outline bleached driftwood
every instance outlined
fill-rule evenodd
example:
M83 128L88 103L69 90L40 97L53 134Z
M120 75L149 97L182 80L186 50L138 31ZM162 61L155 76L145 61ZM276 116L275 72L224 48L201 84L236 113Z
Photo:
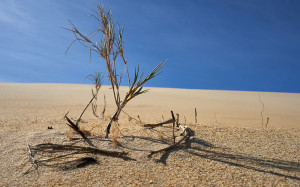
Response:
M181 125L180 123L179 128L183 129L182 130L182 133L179 135L183 136L185 133L185 132L189 133L190 132L186 132L190 130L187 125Z

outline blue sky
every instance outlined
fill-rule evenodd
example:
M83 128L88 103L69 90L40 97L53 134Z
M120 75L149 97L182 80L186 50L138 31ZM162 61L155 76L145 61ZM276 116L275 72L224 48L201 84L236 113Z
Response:
M116 0L95 1L88 0L0 0L0 82L37 83L72 83L87 84L91 82L85 77L96 71L105 71L102 61L96 54L92 55L92 60L89 64L89 50L76 43L65 56L65 50L73 39L73 34L59 27L69 27L68 18L83 32L87 34L96 28L96 21L90 16L95 8L95 4L101 2L106 8L110 8L114 17L121 25L125 23L125 54L132 74L137 64L146 73L150 72L154 66L163 60L168 59L162 74L150 82L145 86L202 89L259 91L286 92L300 92L300 0L253 0L249 1L233 0L200 0L196 1L158 0L132 0L128 1Z

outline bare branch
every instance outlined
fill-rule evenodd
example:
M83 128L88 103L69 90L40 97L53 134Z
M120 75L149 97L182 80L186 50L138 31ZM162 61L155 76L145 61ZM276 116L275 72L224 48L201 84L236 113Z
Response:
M168 119L170 120L167 120L163 122L155 124L144 124L144 127L149 128L155 128L161 126L163 126L165 124L169 124L174 122L174 120L172 119Z
M264 119L263 114L265 107L265 106L261 99L260 94L259 97L259 101L262 105L262 109L261 114L260 112L262 122L261 123L263 128L264 126Z
M197 117L197 109L195 107L195 124L198 124Z
M85 139L87 139L86 135L80 130L78 126L73 123L67 116L67 115L66 113L65 117L68 122L67 126L68 125L70 127L81 136Z
M76 121L76 124L74 125L78 126L79 122L80 122L81 118L88 107L90 105L97 95L98 94L94 94L90 101L89 102L84 109L79 117Z
M97 110L98 107L95 101L95 104L92 103L92 111L95 117L96 117L101 120L105 119L104 118L105 113L106 109L106 103L107 105L106 100L105 94L104 96L104 104L103 109L101 115L101 117L97 115ZM96 98L95 100L97 100Z
M137 121L137 122L141 122L141 121L131 116L126 112L123 110L121 111L128 116L128 120L131 121L133 119Z
M173 137L173 145L175 145L175 124L176 122L175 117L173 111L171 111L171 112L173 123L172 133Z
M87 153L100 154L108 156L119 157L123 157L127 155L129 153L125 152L112 151L104 150L92 147L88 147L69 145L63 145L57 144L47 143L45 144L40 144L36 145L34 149L40 151L48 152L63 151L76 151L80 153Z

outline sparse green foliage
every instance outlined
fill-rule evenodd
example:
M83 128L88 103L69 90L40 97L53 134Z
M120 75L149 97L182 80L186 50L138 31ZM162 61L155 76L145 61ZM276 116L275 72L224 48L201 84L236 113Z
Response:
M143 75L145 74L139 72L139 67L136 69L133 81L131 84L129 72L127 66L127 61L124 55L124 46L125 42L123 37L124 27L114 23L111 11L110 10L106 11L102 5L96 5L95 15L91 16L98 22L99 28L92 32L87 35L82 34L70 20L69 21L71 28L64 28L70 31L74 34L75 38L71 43L67 50L77 41L85 47L89 48L90 56L92 51L96 52L99 56L105 60L106 67L108 76L112 89L115 102L117 109L107 126L106 138L110 132L110 127L112 122L117 120L120 113L129 101L137 96L147 92L149 90L143 90L143 85L147 82L155 77L161 73L160 71L166 60L163 61L156 66L149 75L144 78ZM119 90L122 80L124 74L127 74L128 83L129 89L122 101ZM101 85L101 77L100 73L99 73L92 76L91 77L95 84L95 91L93 91L93 96L98 93L96 85ZM124 66L124 70L123 73L118 73L116 64L117 62L117 58L120 58ZM95 41L94 38L100 38L98 37L94 37L98 34L102 35L101 36L101 41Z

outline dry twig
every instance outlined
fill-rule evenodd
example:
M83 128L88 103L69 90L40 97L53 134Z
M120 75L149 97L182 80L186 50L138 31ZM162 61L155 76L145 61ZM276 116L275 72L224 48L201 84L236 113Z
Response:
M173 122L172 131L173 143L175 146L175 124L176 122L175 117L173 111L171 111L172 118ZM179 115L178 116L179 118Z
M92 111L95 117L96 117L101 120L105 120L104 119L106 108L107 103L106 102L106 97L104 94L104 104L103 109L101 113L101 116L98 116L97 113L97 109L98 107L96 103L97 99L96 97L94 104L93 102L92 104Z
M128 116L128 121L131 121L132 119L138 122L141 122L139 118L139 120L131 116L126 112L123 110L121 111Z
M33 167L38 173L38 168L40 165L52 167L57 167L65 169L72 168L76 168L83 167L84 165L98 162L94 158L85 156L80 158L75 155L94 154L99 154L107 156L123 158L126 158L127 152L112 151L104 150L92 147L88 147L69 145L54 144L52 143L39 144L33 147L29 146L27 142L28 147L29 155L30 160L33 166L27 171L23 174L28 174ZM35 155L39 152L39 155ZM39 158L34 157L36 156Z
M71 121L67 116L67 115L66 113L65 117L68 122L68 124L66 124L81 136L85 139L87 139L87 136L80 130L78 126Z
M197 117L197 109L195 107L195 125L198 124Z
M112 151L104 150L92 147L77 146L71 145L65 145L49 143L44 143L46 144L39 144L34 147L34 151L39 151L51 153L65 151L73 151L78 154L87 153L99 154L108 156L117 157L123 157L127 155L129 153L125 152Z
M161 126L163 126L165 124L169 124L174 122L174 119L171 119L167 120L163 122L155 124L144 124L144 127L149 128L155 128Z
M265 109L265 106L261 99L261 98L259 94L259 101L262 105L262 109L261 114L260 112L262 122L261 123L263 128L264 126L264 120L263 113Z

